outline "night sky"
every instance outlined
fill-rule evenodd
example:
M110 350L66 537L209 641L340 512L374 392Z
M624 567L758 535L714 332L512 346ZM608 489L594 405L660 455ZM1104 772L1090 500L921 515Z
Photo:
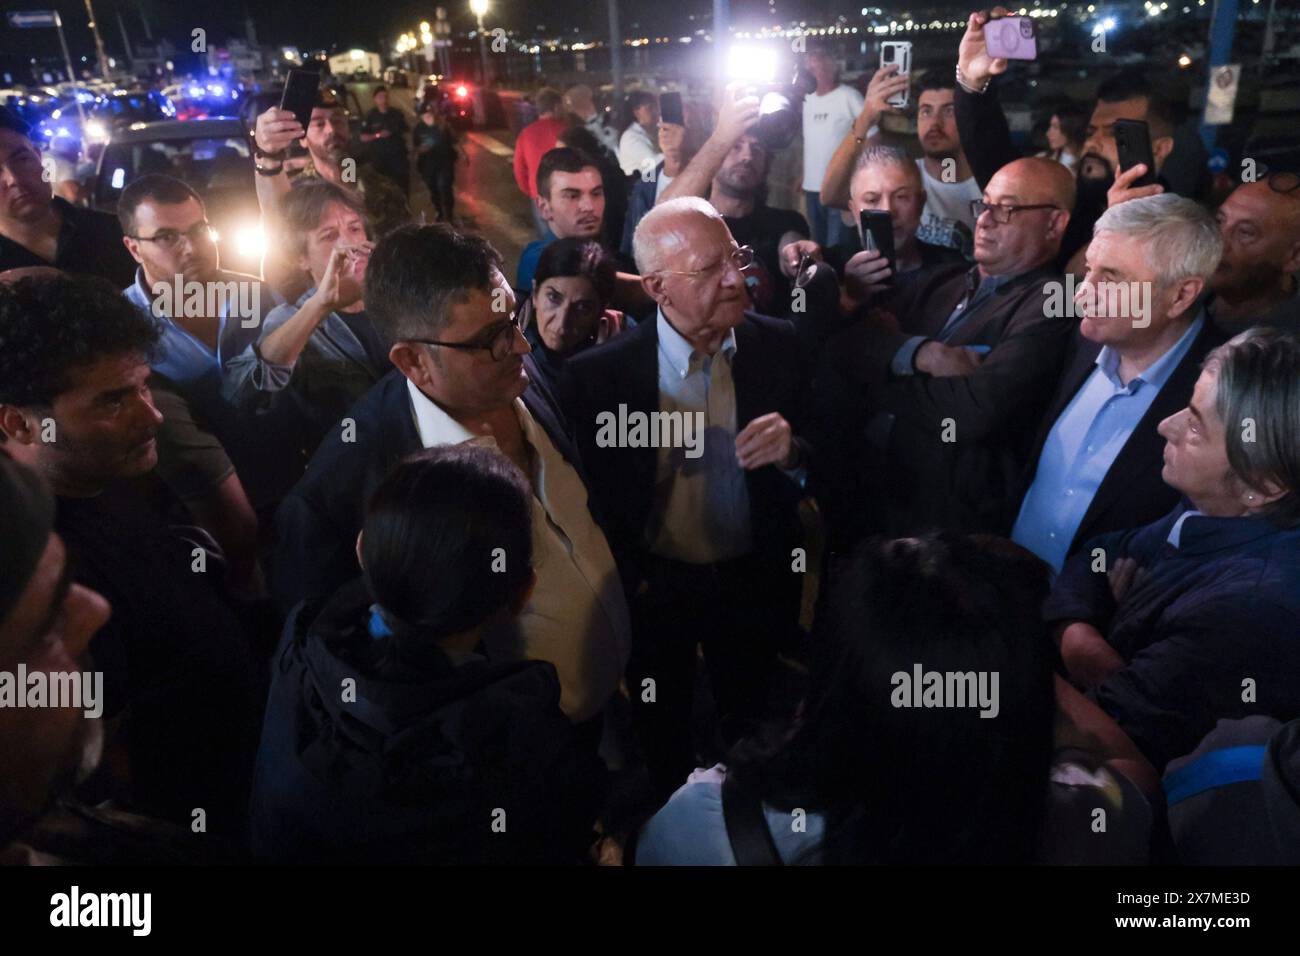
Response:
M252 11L260 43L304 48L377 48L382 41L384 54L400 32L416 29L421 19L433 20L437 0L401 0L360 4L355 0L275 0L252 3L224 0L92 0L109 57L121 57L123 46L117 15L120 11L132 41L145 38L139 11L145 9L156 37L165 34L175 43L188 39L192 28L205 27L210 41L220 42L226 34L243 35L243 13ZM554 36L578 26L584 34L606 32L605 5L601 0L490 0L490 11L485 21L488 28L498 26L535 33L537 26L546 26L545 36ZM657 0L621 0L620 11L624 35L651 34L680 35L710 25L712 0L686 0L668 5ZM95 54L83 4L77 0L3 0L5 10L60 9L73 58ZM16 30L0 26L0 50L12 57L21 51L30 56L59 56L55 30ZM776 20L833 14L857 14L861 3L818 0L776 0ZM732 0L732 23L757 25L771 22L769 0ZM466 0L444 1L454 29L470 29L474 23ZM941 3L908 5L912 10L945 5ZM958 2L952 8L967 9Z

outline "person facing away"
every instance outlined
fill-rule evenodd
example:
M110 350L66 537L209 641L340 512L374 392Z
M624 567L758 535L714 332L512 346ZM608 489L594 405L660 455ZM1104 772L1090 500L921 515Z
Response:
M481 446L455 445L421 451L398 465L372 496L356 549L363 574L322 603L304 605L290 616L274 665L274 676L256 769L251 815L253 852L277 862L500 864L570 863L582 859L602 795L604 767L559 709L560 687L554 667L545 662L489 660L481 643L488 627L519 615L536 583L528 481L501 452Z

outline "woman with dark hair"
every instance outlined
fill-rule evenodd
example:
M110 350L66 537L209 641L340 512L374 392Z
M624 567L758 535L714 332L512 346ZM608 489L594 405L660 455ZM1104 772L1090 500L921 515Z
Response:
M864 543L837 567L818 626L809 694L793 728L764 742L741 742L725 770L697 771L643 830L635 855L639 864L863 863L886 864L1000 864L1058 860L1062 844L1079 845L1084 861L1131 862L1143 859L1150 811L1128 773L1150 788L1157 782L1136 751L1097 709L1065 685L1054 687L1053 660L1036 611L1047 588L1047 569L1028 552L1004 540L942 535ZM1109 816L1105 833L1089 829L1089 809L1103 806ZM1093 755L1077 745L1087 740L1107 752Z
M1072 102L1065 102L1052 113L1046 132L1048 149L1037 154L1040 157L1056 160L1073 171L1075 163L1082 155L1088 117L1082 108Z
M523 475L496 450L467 444L428 449L399 464L372 496L357 550L364 574L320 606L301 605L291 614L277 655L255 778L251 817L253 850L263 857L285 862L512 864L577 862L588 844L604 784L604 769L559 709L560 688L553 665L544 662L487 660L479 647L484 631L519 614L534 584L530 491Z
M615 261L596 241L576 239L559 239L546 246L539 259L531 294L522 304L525 313L520 324L533 350L533 357L539 369L552 385L556 382L565 360L619 333L625 324L623 314L607 308L614 295L617 269Z

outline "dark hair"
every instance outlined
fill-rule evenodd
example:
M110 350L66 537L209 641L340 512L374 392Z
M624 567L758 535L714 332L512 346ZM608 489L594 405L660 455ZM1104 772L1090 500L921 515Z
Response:
M1086 130L1090 118L1086 111L1075 102L1066 100L1059 103L1048 115L1049 123L1052 116L1057 118L1062 134L1065 138L1068 145L1078 148L1082 146L1086 138Z
M918 101L923 92L939 90L950 90L955 92L955 76L952 71L939 68L931 68L921 74L915 85L915 96Z
M398 464L369 500L361 546L361 559L366 584L390 625L396 624L399 642L405 627L424 639L436 639L469 630L517 600L530 579L532 566L531 497L528 484L516 467L499 451L463 443L424 450Z
M619 126L620 131L624 131L636 122L635 112L643 106L658 102L656 95L644 90L635 90L628 93L623 102L622 113Z
M580 153L593 158L599 165L599 158L606 154L607 150L592 131L583 125L575 125L562 130L557 137L557 147L574 149Z
M388 93L388 88L383 84L377 84L372 91L372 97L377 94L381 92Z
M579 277L588 279L592 284L603 308L612 300L616 282L617 265L614 260L597 241L572 238L556 240L547 245L541 254L534 275L533 288L538 289L548 279L560 277Z
M6 106L0 105L0 130L8 130L30 139L30 126L15 113Z
M556 147L544 153L539 162L537 173L538 196L549 199L550 195L550 182L554 172L577 173L586 168L593 168L599 173L600 169L599 162L592 156L578 150L567 147Z
M728 761L729 773L768 804L786 811L799 807L825 815L826 829L820 848L824 863L959 864L1027 863L1034 859L1048 789L1054 714L1052 656L1038 609L1049 588L1047 567L1022 548L1002 539L967 537L945 532L917 538L864 542L836 565L814 641L810 683L804 718L776 743L742 743ZM928 672L998 674L997 716L985 719L978 708L896 706L900 672L910 679L917 664Z
M139 352L148 358L159 337L155 324L106 279L89 276L27 277L7 286L0 286L0 403L23 407L49 408L58 396L73 386L74 372L104 358Z
M297 179L282 200L280 215L281 226L291 252L294 256L305 254L308 235L316 229L329 203L338 203L358 214L366 222L366 209L358 192L317 177Z
M503 269L503 262L494 248L482 237L460 232L446 223L422 226L408 225L394 230L383 237L374 249L367 267L364 288L367 315L388 347L403 339L427 337L447 326L449 304L465 302L469 290L489 290L492 286L492 271Z
M162 204L180 204L192 199L203 205L202 199L193 188L181 180L171 176L155 173L139 177L126 186L118 199L117 213L122 231L126 236L134 235L136 227L134 216L139 206L149 200Z
M1141 98L1147 99L1147 121L1153 137L1172 136L1183 119L1186 96L1180 101L1176 84L1163 78L1159 78L1139 67L1122 70L1102 81L1098 87L1096 97L1099 102L1112 103Z

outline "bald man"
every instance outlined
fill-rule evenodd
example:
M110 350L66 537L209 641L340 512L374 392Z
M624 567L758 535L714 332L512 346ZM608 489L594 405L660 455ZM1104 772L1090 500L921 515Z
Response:
M1238 186L1216 212L1224 244L1222 259L1210 282L1214 294L1207 305L1208 314L1221 331L1230 336L1255 325L1274 326L1300 332L1300 294L1295 275L1300 269L1300 177L1290 173L1276 173L1263 180Z
M1074 179L1062 164L1030 157L1007 164L992 177L976 204L975 266L938 266L888 302L888 311L870 306L860 310L856 322L828 343L818 384L816 444L841 449L821 493L834 534L844 542L864 533L908 534L930 526L970 532L998 530L1013 502L1015 478L1025 464L1026 451L1061 368L1072 322L1063 307L1061 277L1053 268L1074 199Z
M564 106L569 113L577 117L581 124L596 136L599 142L610 152L612 157L616 159L618 151L618 133L605 124L603 115L596 107L592 89L584 84L577 84L568 88L564 95Z
M694 767L691 713L697 645L703 645L724 739L731 744L764 716L778 642L796 627L801 574L792 570L792 552L802 538L797 511L808 450L800 436L803 382L793 324L751 313L742 272L753 256L740 249L720 213L701 197L682 197L658 203L639 223L632 244L644 287L658 307L654 318L569 362L569 409L594 496L607 520L606 532L623 571L632 617L633 647L627 672L637 729L658 794L666 798Z

